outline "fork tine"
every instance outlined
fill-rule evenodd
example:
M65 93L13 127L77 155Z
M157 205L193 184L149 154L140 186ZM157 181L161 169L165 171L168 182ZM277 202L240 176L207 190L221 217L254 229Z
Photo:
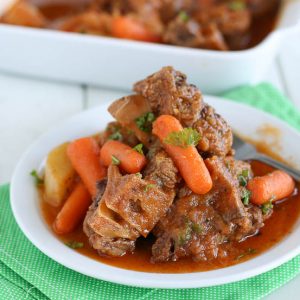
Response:
M236 149L237 149L246 143L246 142L241 139L238 135L234 133L233 138L234 138L233 141L233 148Z

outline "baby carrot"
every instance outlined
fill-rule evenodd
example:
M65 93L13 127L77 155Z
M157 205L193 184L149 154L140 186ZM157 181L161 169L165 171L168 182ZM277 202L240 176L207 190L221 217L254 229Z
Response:
M88 191L82 182L79 182L74 189L58 214L53 224L54 231L58 234L64 234L72 232L84 217L86 213L91 202L91 197Z
M90 193L92 197L96 196L97 190L96 186L96 182L100 180L106 176L106 169L100 164L99 159L99 155L100 149L98 145L94 139L89 137L76 140L69 144L67 150L67 154L75 170L76 170L84 184Z
M102 147L100 153L100 161L103 165L107 167L111 164L115 164L119 165L121 169L128 173L137 173L141 171L145 165L146 165L147 161L144 155L138 152L129 146L125 144L118 141L108 140Z
M119 38L135 40L143 41L148 42L159 42L161 38L157 35L153 33L145 27L143 23L131 17L125 16L119 16L112 19L112 35Z
M250 201L255 204L260 205L265 203L269 201L276 201L284 198L292 194L295 188L295 183L292 177L285 172L281 170L276 170L264 176L252 178L247 184L247 188L251 193Z
M212 180L208 170L202 158L196 149L195 145L189 145L185 147L181 147L177 145L173 145L164 141L170 134L183 131L183 128L179 121L174 117L169 115L161 115L153 124L153 128L152 133L158 137L163 145L163 146L174 162L188 186L194 193L199 194L204 194L208 192L212 187Z

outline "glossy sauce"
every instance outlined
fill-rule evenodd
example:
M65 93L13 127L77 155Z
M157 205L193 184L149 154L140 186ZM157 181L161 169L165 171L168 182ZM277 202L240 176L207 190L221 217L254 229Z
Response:
M63 242L75 241L84 243L84 247L80 249L74 250L86 256L106 264L126 269L148 272L165 273L183 273L205 271L222 268L242 262L252 258L269 249L279 242L291 232L300 214L300 196L298 192L300 186L298 184L296 193L284 201L278 202L274 206L274 211L271 217L265 221L265 225L256 236L251 237L242 242L236 242L233 244L236 249L235 254L212 262L196 262L189 258L185 258L175 262L158 263L154 264L150 262L151 252L151 247L154 241L154 237L143 238L139 238L137 244L135 252L119 258L115 258L100 256L97 253L89 244L88 239L84 234L81 226L73 233L57 237ZM50 206L46 202L41 200L41 210L45 220L50 229L59 210ZM255 175L263 175L271 171L272 168L264 164L257 162L252 162L251 164ZM258 148L264 152L270 154L268 147L260 145ZM255 253L249 253L248 249L255 249Z
M274 6L272 10L260 17L254 18L254 19L251 26L250 33L250 40L248 46L247 44L247 48L251 48L257 45L263 41L267 36L270 32L272 32L275 27L278 16L278 14L280 7L281 1L278 1L277 5Z

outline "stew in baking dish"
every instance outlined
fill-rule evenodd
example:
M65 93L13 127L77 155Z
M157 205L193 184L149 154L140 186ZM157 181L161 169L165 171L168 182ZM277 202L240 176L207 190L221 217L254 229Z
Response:
M274 27L280 4L280 0L181 0L177 1L167 0L20 0L0 19L4 23L42 28L47 28L84 34L91 34L158 43L188 47L218 50L239 50L253 47L262 41Z
M233 137L231 127L211 106L205 103L198 88L187 83L185 75L171 67L166 67L134 85L134 94L121 98L110 105L108 109L115 121L108 124L103 132L59 145L49 153L46 162L44 175L41 179L36 172L31 172L40 188L42 214L52 230L66 245L102 262L129 269L152 272L186 272L210 270L236 264L258 255L277 243L290 232L299 215L300 203L297 183L283 171L274 169L262 163L236 160L232 146Z

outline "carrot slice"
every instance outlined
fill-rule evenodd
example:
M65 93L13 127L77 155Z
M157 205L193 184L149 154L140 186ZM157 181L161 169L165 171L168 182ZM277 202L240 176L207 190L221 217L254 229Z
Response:
M119 165L121 169L128 173L132 173L131 174L140 172L143 168L146 165L147 161L144 155L138 152L129 146L125 144L118 141L110 140L105 143L102 147L100 153L100 161L103 165L107 167L111 164L114 163Z
M158 42L160 41L160 37L149 30L145 27L143 23L131 17L125 16L119 16L114 18L113 17L112 26L112 35L119 38L135 40L149 42Z
M69 144L67 150L67 154L74 168L77 172L90 193L92 197L96 196L97 192L96 182L102 179L106 176L106 169L100 164L99 159L99 155L100 149L97 143L93 138L88 137L76 140Z
M250 201L255 204L260 205L265 203L269 201L273 202L287 197L292 194L295 188L295 182L291 176L285 172L281 170L276 170L264 176L256 177L250 180L247 185L247 188L251 193Z
M160 115L153 124L153 128L152 133L158 137L163 145L163 146L174 162L188 186L194 193L199 194L204 194L210 191L212 187L212 180L208 170L202 158L193 144L189 146L184 148L177 146L165 143L164 141L170 133L183 131L183 128L179 121L174 117L169 115Z
M79 224L81 222L85 215L91 202L91 198L90 194L82 182L79 182L75 187L73 191L68 198L64 204L62 208L58 214L53 224L54 231L58 234L64 234L72 232Z

